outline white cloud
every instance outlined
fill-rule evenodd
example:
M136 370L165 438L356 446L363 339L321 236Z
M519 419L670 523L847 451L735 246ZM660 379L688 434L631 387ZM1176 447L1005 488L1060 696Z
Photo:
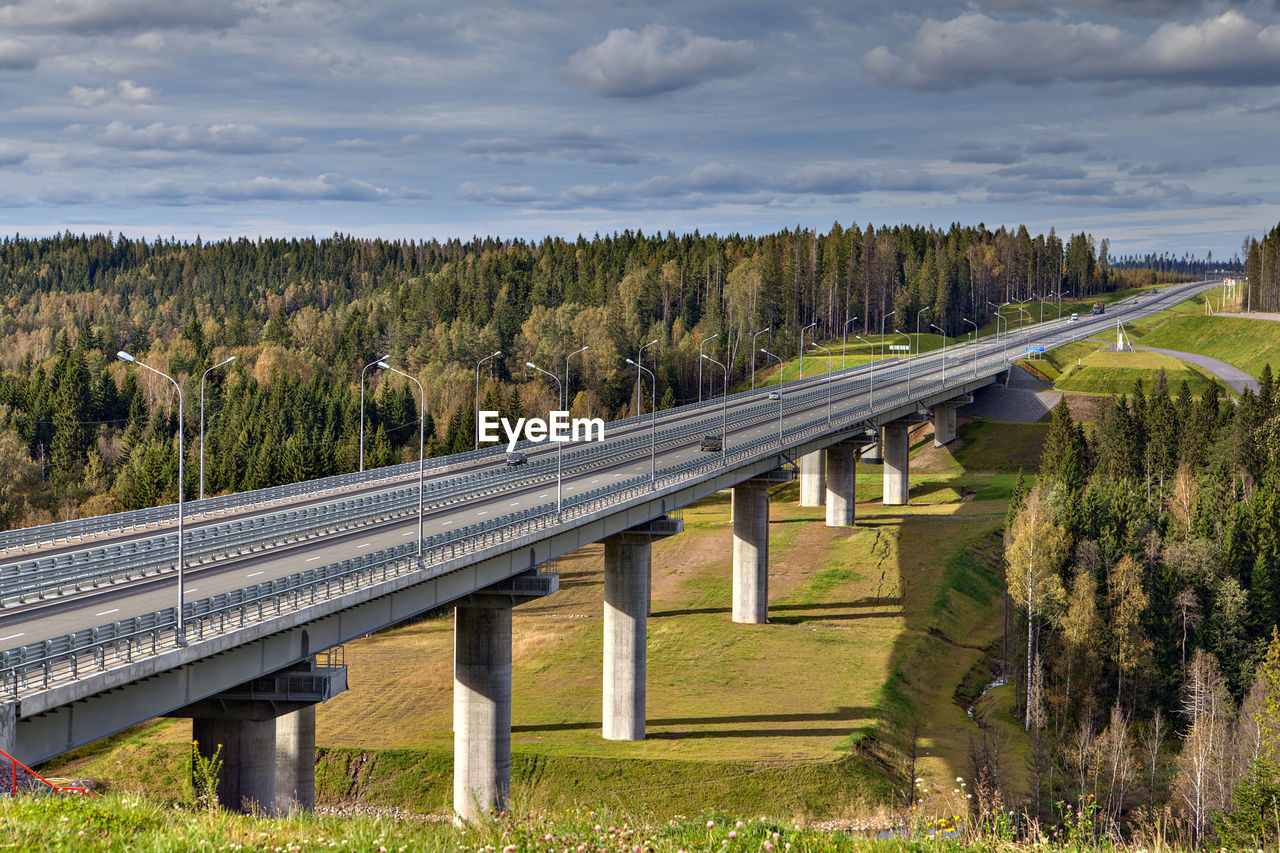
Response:
M31 70L36 67L39 57L37 50L31 45L21 41L7 38L0 38L0 71L22 71Z
M327 201L350 202L392 202L424 200L430 198L429 192L404 187L393 189L376 186L367 182L335 174L323 174L312 178L289 179L261 176L246 180L195 185L169 179L159 179L139 186L133 193L136 199L171 205L185 205L215 202L312 202Z
M468 140L461 145L464 152L491 162L514 164L523 164L529 156L614 165L634 165L645 159L640 152L627 142L604 134L598 127L586 132L571 125L555 132L518 138L506 137Z
M1141 42L1116 26L1044 20L1005 21L979 13L967 13L947 21L925 20L910 40L895 51L882 44L863 55L862 68L883 85L943 91L994 81L1036 85L1058 80L1097 82L1135 81L1196 84L1214 86L1275 85L1280 78L1280 25L1260 26L1235 9L1191 24L1166 23Z
M117 83L114 100L118 103L136 106L149 104L154 101L154 91L148 87L137 86L130 80L122 80ZM96 107L113 100L113 96L106 87L89 88L72 84L69 90L70 97L75 105L82 107Z
M116 120L92 132L92 139L103 146L126 149L158 149L172 151L198 151L227 154L258 154L297 150L305 144L305 140L298 137L275 137L254 125L228 123L203 126L174 125L154 123L141 128Z
M568 80L590 93L608 97L640 98L683 89L709 80L742 75L756 66L757 50L750 40L730 41L695 35L688 29L652 24L637 32L630 29L614 29L599 43L586 48L570 57L566 70Z
M0 143L0 167L5 167L19 165L25 162L29 159L29 151L7 143Z
M180 29L196 31L223 30L236 25L248 15L248 11L242 4L228 0L165 0L157 3L152 0L56 0L20 0L0 7L0 27L12 31L68 33L78 35L98 35L122 32L143 32L155 30Z

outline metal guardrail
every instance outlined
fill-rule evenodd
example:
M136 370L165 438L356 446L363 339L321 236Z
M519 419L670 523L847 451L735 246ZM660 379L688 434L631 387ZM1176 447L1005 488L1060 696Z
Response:
M423 581L443 573L439 565L458 557L500 549L506 541L567 523L598 510L636 500L660 490L772 452L776 448L862 420L868 422L879 411L891 411L914 400L934 396L1005 368L1025 355L1016 349L1010 356L1008 339L1001 342L979 341L976 360L962 356L951 369L951 378L918 379L910 394L901 383L892 391L882 388L873 407L869 397L871 377L838 380L833 376L802 393L798 406L815 403L839 385L844 403L853 392L855 403L785 428L781 442L775 433L759 437L711 455L664 467L654 481L644 474L565 499L561 518L551 504L530 508L424 539L422 561L417 560L417 544L407 544L185 604L183 610L186 634L197 641L337 597L369 585L417 572ZM175 610L171 608L35 643L0 653L0 697L18 698L80 677L81 672L102 671L175 648ZM1041 341L1049 349L1094 333L1096 324L1072 324L1060 332L1050 331ZM904 362L881 373L902 374ZM923 360L925 367L940 357L936 351ZM972 353L961 345L952 350Z

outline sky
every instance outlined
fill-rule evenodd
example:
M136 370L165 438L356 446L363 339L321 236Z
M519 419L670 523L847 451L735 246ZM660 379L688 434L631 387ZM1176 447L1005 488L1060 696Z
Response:
M0 0L0 232L36 236L64 231L189 239L346 234L400 238L589 236L623 230L764 234L798 226L826 231L833 223L1017 225L1107 237L1115 254L1165 252L1230 259L1247 234L1261 234L1280 219L1280 1L1145 0L820 2L764 0L624 3L358 0Z

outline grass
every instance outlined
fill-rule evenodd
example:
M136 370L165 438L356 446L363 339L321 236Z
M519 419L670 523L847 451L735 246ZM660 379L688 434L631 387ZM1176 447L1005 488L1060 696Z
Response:
M1208 390L1214 380L1211 375L1197 367L1163 354L1143 351L1127 352L1098 351L1082 358L1078 365L1070 365L1056 378L1055 387L1061 390L1079 393L1102 394L1124 394L1132 392L1135 384L1140 378L1149 389L1163 368L1170 389L1175 392L1185 380L1193 396L1199 396Z
M1134 342L1149 346L1208 355L1233 365L1256 377L1260 375L1264 366L1270 362L1274 370L1280 369L1280 322L1224 316L1184 316L1172 316Z

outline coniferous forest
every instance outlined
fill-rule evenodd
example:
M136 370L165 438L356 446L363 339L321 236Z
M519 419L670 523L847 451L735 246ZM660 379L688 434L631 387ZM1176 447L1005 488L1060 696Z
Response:
M993 303L1066 292L1081 298L1155 275L1134 258L1112 259L1106 239L969 227L843 227L837 223L826 234L800 229L760 237L624 233L575 240L384 241L349 238L236 240L215 243L135 240L109 235L0 240L0 287L7 309L0 317L0 446L12 473L0 487L0 524L11 526L147 506L176 500L176 396L166 380L115 361L122 348L183 383L187 461L198 451L201 376L206 400L206 494L240 491L350 471L358 466L361 368L382 356L419 377L426 390L428 454L463 452L474 447L475 365L483 356L503 351L480 371L480 407L518 414L551 408L556 389L526 376L526 359L563 376L566 355L586 345L570 366L569 399L573 411L613 417L629 413L636 392L623 360L651 339L662 407L698 397L698 343L715 334L706 351L731 365L733 382L750 372L750 334L770 328L762 343L784 356L794 355L800 328L814 322L824 337L850 333L879 334L883 318L903 318L930 304L932 321L956 335L969 329L962 317L985 324ZM365 463L369 468L416 457L417 403L410 386L375 369L367 374ZM1162 257L1144 260L1189 276L1202 272L1204 263ZM197 465L186 465L186 496L198 491ZM204 373L233 354L233 364Z

